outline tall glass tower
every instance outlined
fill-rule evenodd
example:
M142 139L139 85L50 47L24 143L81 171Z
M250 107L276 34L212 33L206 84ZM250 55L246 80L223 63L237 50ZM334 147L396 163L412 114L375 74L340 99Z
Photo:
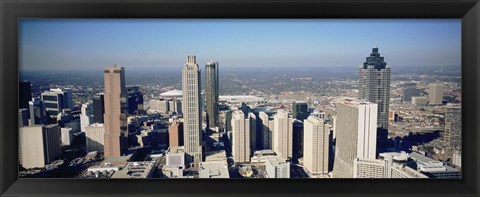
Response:
M202 128L201 130L202 122L200 106L201 102L200 98L200 70L198 64L196 64L196 56L187 56L187 63L183 66L182 75L182 80L183 100L182 107L184 122L184 144L186 156L186 161L193 167L198 166L201 161L202 163Z
M374 46L370 55L359 69L359 83L358 87L359 93L358 98L361 100L365 100L374 103L378 104L378 114L377 123L378 127L384 129L388 129L388 118L389 108L390 90L391 68L384 60L384 57L381 57L377 46Z
M218 62L214 61L210 61L205 65L206 97L206 114L207 128L213 128L219 126L219 112L218 108L219 96L219 81L218 66Z

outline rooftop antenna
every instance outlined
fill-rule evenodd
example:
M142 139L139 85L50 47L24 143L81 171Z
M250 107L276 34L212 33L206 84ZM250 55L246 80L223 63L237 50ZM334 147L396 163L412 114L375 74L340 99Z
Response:
M376 43L375 42L373 48L378 48Z

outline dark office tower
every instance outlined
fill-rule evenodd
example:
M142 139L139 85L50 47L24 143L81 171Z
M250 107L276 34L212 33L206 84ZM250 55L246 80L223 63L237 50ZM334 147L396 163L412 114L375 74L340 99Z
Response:
M94 123L104 123L104 115L105 111L104 104L104 95L103 93L99 93L93 96L93 105Z
M293 137L292 136L293 141L292 144L293 154L293 158L297 158L296 159L304 157L303 156L303 147L304 141L303 137L304 133L304 124L303 122L298 120L294 120L293 125L293 133L292 131Z
M23 82L19 82L19 109L27 109L29 106L29 101L33 100L32 99L31 85L30 82L25 81Z
M226 110L225 113L225 132L232 131L231 118L232 120L232 112L233 114L232 110Z
M105 67L104 74L104 93L105 103L104 126L105 130L104 135L104 156L105 158L121 156L124 152L126 147L126 140L128 136L127 123L127 93L125 83L125 71L124 67L113 66Z
M384 61L384 57L381 57L377 47L374 46L370 55L359 69L359 86L358 84L359 92L359 99L368 101L374 103L378 104L378 110L377 127L384 129L388 129L388 117L389 109L390 89L390 85L391 67Z
M131 114L137 114L141 113L142 110L143 112L143 106L144 102L143 98L143 94L141 90L141 86L129 86L127 87L128 107L128 113Z
M294 118L302 121L307 118L308 118L309 114L308 113L308 105L306 102L302 101L294 101L292 104L292 114Z
M218 63L215 61L210 61L205 65L206 97L206 112L207 128L219 127L219 114L218 110L219 92L219 84Z

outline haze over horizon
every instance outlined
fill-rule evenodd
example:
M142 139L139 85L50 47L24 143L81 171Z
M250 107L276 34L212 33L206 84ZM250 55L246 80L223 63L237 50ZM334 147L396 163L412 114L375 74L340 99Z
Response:
M221 68L248 68L261 67L266 68L299 67L346 67L350 65L356 67L362 64L370 53L373 45L377 44L380 53L388 64L394 67L421 66L461 66L461 21L456 19L388 19L383 20L305 19L286 20L272 19L266 20L228 19L160 19L156 20L146 19L24 19L20 21L19 53L20 51L19 67L20 71L46 70L100 70L109 65L117 65L139 70L152 69L181 69L187 55L193 54L197 56L197 62L202 69L206 62L213 59L219 62Z

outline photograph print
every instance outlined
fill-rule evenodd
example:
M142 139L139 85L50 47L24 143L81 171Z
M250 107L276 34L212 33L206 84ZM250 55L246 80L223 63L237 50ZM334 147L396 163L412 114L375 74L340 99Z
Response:
M19 24L19 87L18 116L19 178L131 179L214 178L231 179L271 178L294 179L321 178L347 179L356 178L405 178L462 179L462 122L461 19L20 19Z

